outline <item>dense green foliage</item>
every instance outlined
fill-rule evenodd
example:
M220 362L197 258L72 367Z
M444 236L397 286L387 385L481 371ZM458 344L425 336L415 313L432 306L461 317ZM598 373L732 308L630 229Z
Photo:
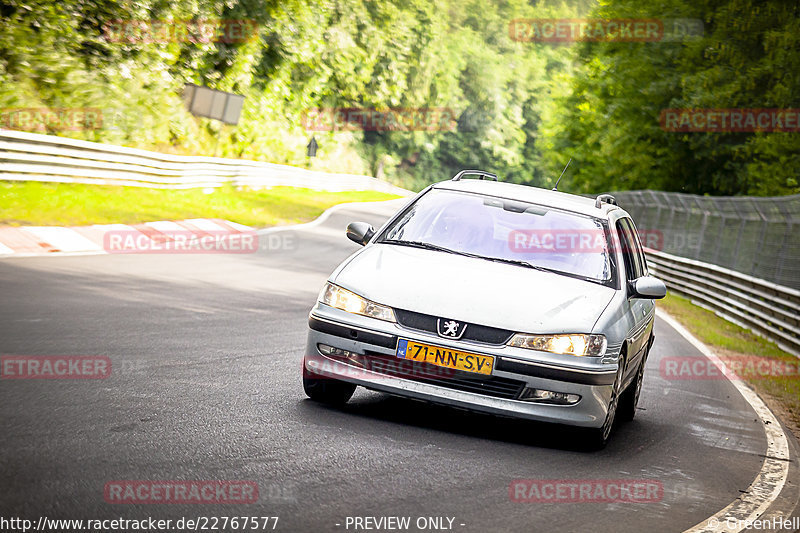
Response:
M581 43L570 94L557 105L558 112L546 136L554 142L546 151L551 154L571 153L577 162L572 182L579 191L635 189L653 189L715 195L780 195L800 192L800 132L665 132L658 123L661 109L799 108L800 96L800 6L797 2L742 0L667 0L643 3L636 0L616 0L594 11L594 16L606 18L659 16L702 19L704 27L703 38L671 42L633 43Z
M664 131L657 120L663 108L710 107L790 108L800 96L797 6L782 1L730 0L595 1L455 0L245 0L174 2L158 0L1 0L0 5L0 109L81 107L102 109L103 127L50 133L171 152L222 155L382 176L412 188L445 178L462 168L475 167L496 171L508 180L549 187L570 157L575 159L560 188L580 192L614 189L647 188L717 194L784 194L798 192L799 133L681 133ZM521 42L513 39L508 27L515 18L672 17L703 19L705 37L675 42L619 42L564 44ZM310 132L303 123L307 110L331 107L378 109L449 108L455 113L456 124L440 131L362 131ZM117 20L249 20L258 26L253 38L215 41L179 39L169 42L109 39L108 26ZM234 127L189 115L180 94L185 83L194 83L247 96L240 124ZM306 159L305 146L313 134L320 145L317 159Z

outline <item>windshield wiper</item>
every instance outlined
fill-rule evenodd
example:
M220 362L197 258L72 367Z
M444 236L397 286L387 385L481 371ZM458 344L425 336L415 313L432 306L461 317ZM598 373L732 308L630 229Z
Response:
M493 257L482 257L485 259L492 261L512 264L529 268L544 272L552 273L590 282L601 283L601 280L578 274L545 267L533 264L526 261L514 259Z
M439 251L461 255L472 255L466 253L457 251L430 243L418 241L410 241L394 239L386 239L379 242L383 243L399 245L432 250Z
M516 265L541 271L545 272L558 273L562 272L555 270L536 265L526 261L514 259L495 257L482 257L485 259L491 261L504 263Z

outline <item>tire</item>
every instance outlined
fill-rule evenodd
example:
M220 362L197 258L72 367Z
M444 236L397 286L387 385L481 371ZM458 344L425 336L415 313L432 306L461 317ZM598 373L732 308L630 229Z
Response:
M626 422L632 421L635 416L640 395L646 358L643 358L639 366L635 380L629 386L621 395L617 412L617 416L619 420Z
M620 389L624 374L624 354L620 358L609 404L606 417L603 424L600 428L594 428L587 430L588 436L587 443L590 449L599 450L605 448L610 438L616 418L620 396Z
M314 377L317 376L304 369L303 376L303 388L306 395L312 400L331 405L343 405L351 398L354 393L357 385L325 377Z
M641 392L644 370L649 354L650 349L654 341L652 334L648 341L648 345L637 372L635 379L621 396L617 416L621 420L627 422L632 421L635 416Z

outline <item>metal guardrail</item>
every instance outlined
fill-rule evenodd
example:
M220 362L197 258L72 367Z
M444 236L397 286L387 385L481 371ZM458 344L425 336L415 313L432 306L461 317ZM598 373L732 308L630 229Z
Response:
M718 266L653 250L646 250L650 271L665 282L670 290L690 299L695 304L705 308L730 321L754 332L774 342L783 350L800 357L800 291Z
M0 180L16 180L117 185L169 189L218 187L228 183L238 186L260 187L291 186L330 191L373 190L409 196L410 192L373 177L348 174L334 174L263 162L209 157L181 156L40 134L7 130L0 130Z

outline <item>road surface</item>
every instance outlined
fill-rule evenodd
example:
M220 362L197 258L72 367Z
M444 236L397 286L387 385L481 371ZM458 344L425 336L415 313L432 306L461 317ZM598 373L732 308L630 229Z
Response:
M754 479L764 460L766 440L761 424L743 397L726 380L674 380L659 374L659 360L672 356L703 356L659 318L656 324L657 340L649 359L637 420L618 429L607 449L591 453L581 448L581 433L560 427L501 419L439 407L359 389L349 404L337 409L306 400L299 377L309 311L327 275L357 247L343 236L346 223L360 219L377 225L394 211L396 204L377 203L339 209L321 224L261 236L261 250L256 254L156 255L105 255L6 259L0 262L0 353L6 355L101 355L112 360L111 376L101 380L0 380L0 517L87 519L149 517L164 519L205 516L279 516L277 531L353 531L354 517L410 517L413 532L436 524L460 532L683 531L712 515L736 499ZM249 480L258 484L258 502L240 505L160 504L111 504L104 499L104 486L113 480ZM613 480L651 480L663 486L663 494L650 503L520 503L511 501L508 487L514 479ZM783 507L796 506L797 459L792 441L793 464Z

